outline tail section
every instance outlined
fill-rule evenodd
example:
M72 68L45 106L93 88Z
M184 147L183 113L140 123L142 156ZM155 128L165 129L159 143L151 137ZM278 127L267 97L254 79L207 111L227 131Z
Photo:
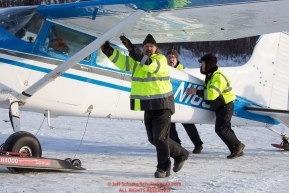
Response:
M238 67L220 68L230 77L232 85L236 95L255 102L259 105L266 108L286 110L288 101L289 75L289 34L285 32L278 33L263 35L259 38L249 61L245 65Z
M227 74L231 81L231 85L234 91L237 96L235 108L235 121L231 124L238 125L244 125L248 124L256 126L266 126L280 123L281 122L289 128L289 111L287 110L288 104L289 74L289 32L280 32L282 33L277 33L262 35L257 42L250 60L242 66L234 67L219 67L223 72ZM204 76L200 74L199 69L189 69L185 71L195 77L204 78Z
M277 53L276 64L276 69L275 69L273 82L271 99L268 106L273 109L287 109L288 101L289 76L289 34L287 33L280 33L279 44Z

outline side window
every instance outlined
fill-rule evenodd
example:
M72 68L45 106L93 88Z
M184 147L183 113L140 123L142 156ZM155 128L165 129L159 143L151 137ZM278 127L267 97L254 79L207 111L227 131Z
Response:
M44 18L37 14L36 9L37 8L33 7L19 6L20 7L15 7L1 10L0 15L0 26L1 26L10 33L18 38L31 43L34 43L41 28L45 20Z
M32 43L34 43L42 26L44 22L44 19L40 16L38 14L34 14L33 16L28 22L25 26L15 33L15 37L16 36L25 41Z
M73 55L79 51L87 45L93 41L92 37L64 28L57 26L51 26L47 37L45 43L45 47L48 49L52 50L68 55ZM89 60L91 56L87 56L84 60Z

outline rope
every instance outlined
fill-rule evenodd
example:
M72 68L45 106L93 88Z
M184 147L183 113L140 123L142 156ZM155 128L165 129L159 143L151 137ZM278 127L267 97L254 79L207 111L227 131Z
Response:
M87 128L88 123L90 116L91 111L90 113L89 111L88 117L85 128L83 135L77 150L73 158L74 160L76 156L79 151L81 144L82 146L83 139L85 135Z
M35 135L36 136L40 130L44 122L45 118L45 115L43 119L43 120L38 130Z

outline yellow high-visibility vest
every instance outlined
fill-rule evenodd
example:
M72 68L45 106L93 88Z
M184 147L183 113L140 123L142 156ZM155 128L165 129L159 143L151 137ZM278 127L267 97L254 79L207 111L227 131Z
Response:
M206 89L204 92L204 99L213 101L214 100L219 97L220 94L223 95L224 101L225 99L225 104L227 104L232 101L236 99L236 97L234 93L230 84L230 80L222 71L218 69L212 75L210 80L205 85Z
M170 81L169 71L166 58L163 54L153 54L150 58L153 62L149 65L141 64L141 63L128 56L121 54L118 50L114 49L113 54L108 58L121 70L128 71L132 73L131 78L131 91L130 95L131 101L131 110L147 110L166 109L170 109L174 102L173 98L172 85Z
M182 70L180 69L185 69L187 67L185 67L181 64L179 63L176 68L177 69Z

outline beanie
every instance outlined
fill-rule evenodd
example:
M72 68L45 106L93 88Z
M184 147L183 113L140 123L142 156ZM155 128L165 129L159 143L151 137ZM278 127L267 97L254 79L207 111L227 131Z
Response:
M197 61L201 63L204 62L206 63L206 68L205 72L201 71L202 74L208 74L216 70L217 68L217 60L216 56L212 53L207 53L209 54L206 54L200 59Z
M174 49L172 49L167 52L167 56L170 55L174 55L178 61L178 56L179 56L178 52Z
M157 44L155 40L151 34L148 34L143 42L142 46L143 46L148 43L155 44L153 45L157 46Z

